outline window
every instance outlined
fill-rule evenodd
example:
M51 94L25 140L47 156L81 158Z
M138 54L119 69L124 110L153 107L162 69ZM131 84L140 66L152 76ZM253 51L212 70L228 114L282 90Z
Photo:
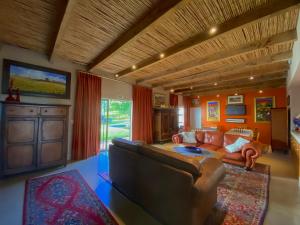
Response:
M100 132L101 142L100 150L107 150L108 146L113 138L123 138L129 140L131 139L131 101L116 100L106 99L102 99L101 104L101 128Z
M178 124L179 128L182 128L184 125L184 108L183 107L179 107L178 110Z

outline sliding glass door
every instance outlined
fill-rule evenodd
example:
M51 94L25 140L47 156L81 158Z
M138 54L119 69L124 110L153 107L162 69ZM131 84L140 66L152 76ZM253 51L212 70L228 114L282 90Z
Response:
M102 99L101 104L101 124L100 137L101 143L100 150L107 150L110 143L112 139L117 137L126 139L131 140L131 108L132 106L131 101L118 100L106 99Z

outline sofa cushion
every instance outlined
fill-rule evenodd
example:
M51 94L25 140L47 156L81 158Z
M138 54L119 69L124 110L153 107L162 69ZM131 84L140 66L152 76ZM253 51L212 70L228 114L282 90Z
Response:
M205 133L204 131L195 131L195 136L198 143L204 143Z
M178 169L180 169L190 173L195 177L199 177L201 174L201 164L196 160L188 158L178 153L172 152L165 150L160 149L150 145L143 145L143 147L139 148L138 151L142 154L153 159L169 165Z
M225 158L232 160L239 161L243 161L245 160L242 155L241 152L231 153L230 153L225 149L227 148L220 148L216 151L223 153L225 153L224 159Z
M219 131L206 131L205 134L204 143L206 144L210 144L221 147L223 146L223 139L224 133Z
M200 144L198 147L208 150L215 151L219 149L221 147L210 144Z
M241 151L242 147L246 144L250 142L250 141L245 139L241 137L240 137L232 144L228 145L225 147L228 152L232 153L236 152Z
M121 148L124 148L128 150L137 151L138 149L139 148L144 144L143 141L130 141L125 139L119 138L114 138L112 141L113 144Z
M243 136L239 135L225 134L224 135L224 140L223 147L227 147L225 146L232 144L240 137L241 137L247 140L251 141L252 138L250 137Z
M196 144L197 142L195 135L195 132L182 132L181 135L183 139L183 142L186 143L192 144Z

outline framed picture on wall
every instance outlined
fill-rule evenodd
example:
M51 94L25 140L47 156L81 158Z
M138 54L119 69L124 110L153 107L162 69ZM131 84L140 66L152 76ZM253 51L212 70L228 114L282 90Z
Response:
M9 87L12 86L13 89L19 89L21 95L37 96L44 97L59 98L70 99L70 90L71 74L68 72L58 70L39 66L16 61L5 59L3 61L3 74L2 89L2 93L7 93Z
M267 123L271 121L271 108L274 108L275 106L275 97L273 96L271 97L256 97L254 100L254 109L255 111L254 116L255 122L260 123Z
M227 104L243 104L244 102L244 96L242 95L236 95L232 96L228 96L227 99Z
M211 121L218 122L220 121L220 102L218 101L207 101L207 121Z
M156 107L167 107L167 96L164 94L155 93L153 96L153 106Z

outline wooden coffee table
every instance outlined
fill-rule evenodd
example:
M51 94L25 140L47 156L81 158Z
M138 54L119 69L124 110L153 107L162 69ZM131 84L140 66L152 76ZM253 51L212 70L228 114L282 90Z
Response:
M218 152L204 149L202 153L195 153L187 151L178 152L175 148L176 147L185 147L185 145L181 144L165 143L167 144L156 144L152 145L154 146L161 149L178 153L185 156L186 157L195 159L201 161L205 158L215 158L221 160L225 155L225 153Z

